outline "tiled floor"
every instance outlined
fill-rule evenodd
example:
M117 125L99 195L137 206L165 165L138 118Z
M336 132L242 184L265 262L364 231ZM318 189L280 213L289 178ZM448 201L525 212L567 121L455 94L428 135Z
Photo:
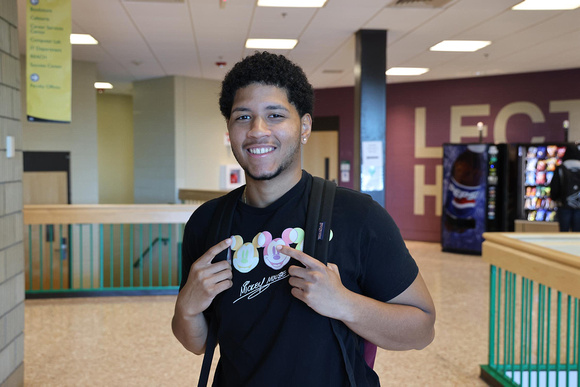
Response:
M196 384L202 359L184 350L171 333L170 325L175 297L171 296L154 297L133 297L44 300L27 300L25 306L25 386L191 386ZM423 351L389 352L379 349L375 367L383 386L486 386L479 378L479 365L485 363L487 354L487 336L488 284L489 266L481 261L481 257L442 253L439 244L420 242L407 242L408 247L417 261L437 307L436 340Z

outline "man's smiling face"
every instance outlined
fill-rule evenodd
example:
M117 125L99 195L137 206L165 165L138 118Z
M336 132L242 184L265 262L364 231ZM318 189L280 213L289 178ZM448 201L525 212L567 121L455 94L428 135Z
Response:
M254 180L272 180L279 176L295 174L301 170L300 147L301 140L310 136L311 122L311 115L300 116L296 108L288 100L286 91L276 86L253 83L240 89L236 92L230 118L228 122L228 128L233 154L246 173L247 177Z

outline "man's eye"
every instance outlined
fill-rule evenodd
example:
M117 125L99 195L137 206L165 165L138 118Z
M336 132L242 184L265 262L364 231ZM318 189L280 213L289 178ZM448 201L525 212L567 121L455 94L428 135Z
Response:
M274 113L269 116L272 118L283 118L284 116L280 114L278 114Z
M248 115L242 115L238 117L237 116L236 120L246 120L250 118L250 116Z

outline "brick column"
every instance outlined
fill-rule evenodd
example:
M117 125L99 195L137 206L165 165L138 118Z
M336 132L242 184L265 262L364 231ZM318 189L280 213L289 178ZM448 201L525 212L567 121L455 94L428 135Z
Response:
M24 266L22 208L22 138L20 90L20 71L17 26L17 0L0 0L0 386L22 386L24 381L23 359L24 355ZM15 151L10 158L7 153L7 137L13 139Z

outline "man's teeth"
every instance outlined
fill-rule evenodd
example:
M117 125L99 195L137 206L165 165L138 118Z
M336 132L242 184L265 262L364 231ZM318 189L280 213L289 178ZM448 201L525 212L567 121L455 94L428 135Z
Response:
M249 149L249 152L253 154L258 154L256 155L267 153L273 150L275 148L271 147L263 147L261 148L253 148Z

